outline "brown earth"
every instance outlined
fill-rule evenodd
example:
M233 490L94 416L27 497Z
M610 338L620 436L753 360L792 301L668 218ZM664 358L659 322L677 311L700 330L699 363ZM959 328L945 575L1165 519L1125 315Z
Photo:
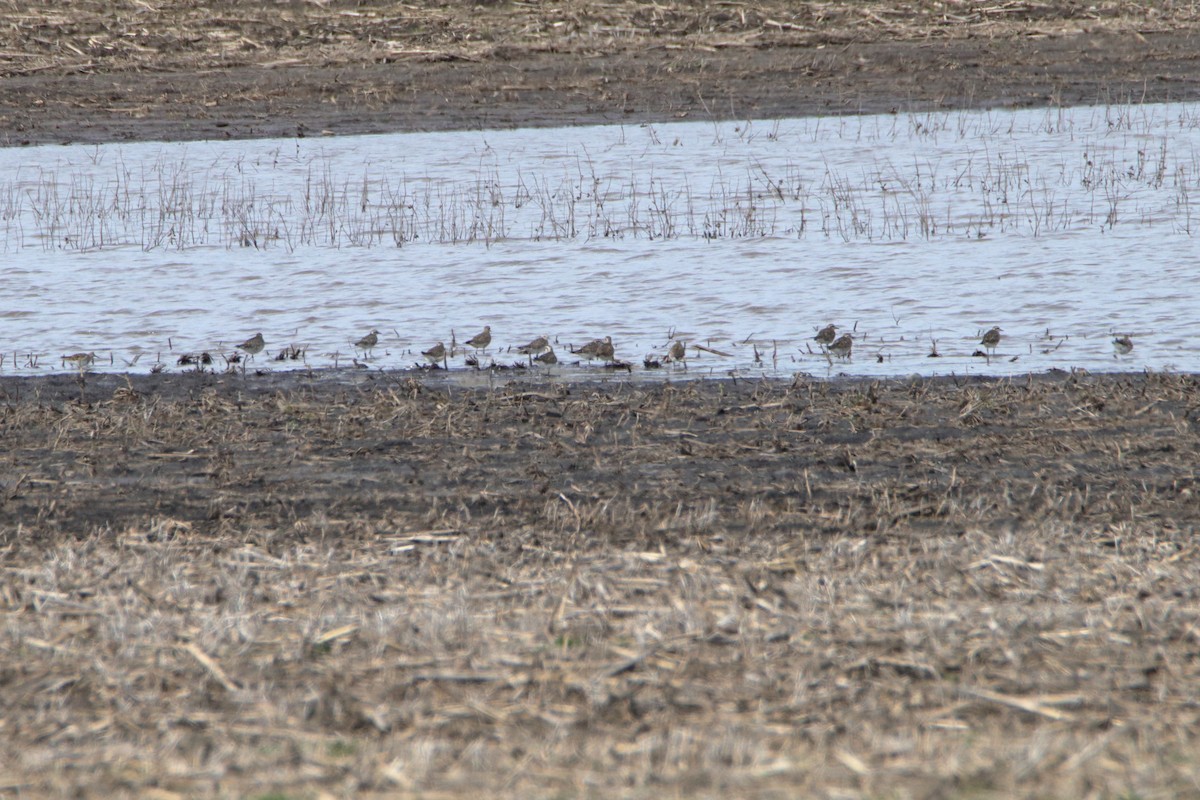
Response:
M605 3L565 2L409 3L353 1L255 3L56 0L34 4L0 0L0 142L11 144L334 134L686 119L732 119L990 106L1009 107L1196 99L1200 94L1199 8L1194 3L922 0L887 2L823 2Z
M431 376L286 373L268 376L196 375L56 377L0 380L0 697L0 792L22 797L681 796L712 797L1195 797L1200 776L1200 556L1197 551L1200 379L1167 375L863 382L514 383L498 389L464 389Z

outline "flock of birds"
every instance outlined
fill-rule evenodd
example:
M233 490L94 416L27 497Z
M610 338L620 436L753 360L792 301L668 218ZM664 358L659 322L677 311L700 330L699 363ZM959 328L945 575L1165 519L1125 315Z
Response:
M854 339L851 333L838 334L836 325L831 323L822 328L812 339L830 356L849 361L852 355ZM552 365L558 363L558 358L547 336L540 336L515 350L520 354L529 356L531 362ZM568 348L572 354L581 356L589 360L600 360L612 363L617 362L611 335L602 339L596 339L577 349ZM441 364L448 367L448 359L453 352L454 346L449 349L440 341L430 348L421 352L432 364ZM1002 337L1002 327L994 326L983 334L979 342L989 357L994 355ZM466 341L467 348L483 353L492 342L491 325L486 325L481 332ZM687 355L685 342L674 337L663 361L667 363L685 363ZM355 347L369 355L379 342L379 330L372 330L355 343ZM263 334L259 333L238 347L251 355L261 352L264 346ZM1125 355L1133 350L1133 341L1128 335L1113 338L1113 348L1118 355Z
M528 356L531 363L553 365L558 363L557 355L548 337L540 336L517 348L518 353ZM596 339L577 349L569 348L571 353L592 360L600 360L612 363L617 361L611 335L602 339ZM441 365L448 369L448 360L456 351L457 346L453 341L449 349L442 340L421 353L432 365ZM466 348L477 353L484 353L492 342L491 325L485 325L483 330L465 342ZM374 329L353 344L368 357L378 344L380 332ZM261 331L237 347L251 356L261 352L265 345ZM674 341L667 358L682 362L687 355L682 341Z
M479 333L467 340L462 348L452 339L449 349L442 340L420 354L432 365L449 369L449 358L466 352L468 365L479 366L478 356L486 352L492 341L491 325L486 325ZM838 334L836 325L828 324L817 332L813 339L829 359L851 360L855 338L849 333ZM611 335L591 341L576 349L568 346L569 352L590 361L599 360L613 366L628 367L626 363L618 360ZM528 357L530 364L553 365L558 363L558 357L548 336L540 336L517 348L516 352ZM671 343L662 359L647 357L644 363L647 367L675 363L686 366L687 352L686 343L672 334ZM975 355L994 356L1002 338L1002 328L993 325L979 340L985 351ZM235 347L248 357L256 356L266 348L266 340L260 331ZM354 343L354 347L368 357L380 341L380 331L373 329ZM83 369L95 362L96 353L76 353L62 356L62 361ZM1128 355L1133 349L1132 338L1121 334L1111 341L1116 355ZM180 357L179 364L211 365L213 361L208 352L197 356L188 353ZM722 355L729 355L695 343L694 348ZM236 355L225 360L232 364L242 360ZM304 352L296 350L293 359ZM936 355L936 345L931 355Z
M547 336L540 336L517 348L518 353L529 356L530 361L546 365L558 364L558 358ZM606 336L603 340L597 339L578 349L571 349L571 353L583 356L589 360L599 359L611 362L615 361L615 351L611 337ZM454 354L456 345L452 342L451 348L447 348L443 341L439 341L432 347L421 353L432 365L440 364L448 368L448 358ZM485 352L492 342L491 325L486 325L481 332L467 340L465 344L469 349L479 353ZM369 355L379 342L379 330L373 330L355 343L355 348ZM247 343L261 339L261 333Z

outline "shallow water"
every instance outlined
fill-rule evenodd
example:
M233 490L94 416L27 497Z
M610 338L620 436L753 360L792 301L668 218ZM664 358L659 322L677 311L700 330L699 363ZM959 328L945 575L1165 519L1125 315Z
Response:
M0 308L0 373L25 375L64 369L62 354L94 350L97 370L177 370L181 353L210 351L220 369L236 343L261 330L269 347L250 364L259 368L347 365L356 357L352 343L373 327L382 332L370 368L410 367L436 341L465 340L490 323L495 338L482 363L519 361L506 349L549 333L565 361L567 346L611 334L620 357L636 364L665 351L670 333L728 355L691 351L688 374L793 375L1016 374L1053 369L1198 371L1196 301L1193 197L1200 199L1200 106L1157 106L709 123L202 143L0 149L0 236L5 252L5 301ZM810 338L827 321L855 334L855 352L850 362L828 360ZM1006 334L994 358L978 356L980 334L997 323ZM1134 352L1118 359L1110 343L1115 332L1134 336ZM270 357L288 345L304 349L303 361L274 362Z

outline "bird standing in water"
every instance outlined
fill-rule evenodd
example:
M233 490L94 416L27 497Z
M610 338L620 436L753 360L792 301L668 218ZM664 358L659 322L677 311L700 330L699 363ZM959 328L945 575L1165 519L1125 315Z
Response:
M683 341L679 340L674 340L667 354L669 361L676 362L683 364L686 370L686 347Z
M828 324L817 333L813 338L819 345L828 346L832 344L837 337L835 324Z
M373 349L378 343L378 339L379 331L374 329L370 332L355 343L356 348L363 350L365 355L369 355Z
M853 340L851 334L844 334L829 346L830 353L839 358L845 360L849 360L852 354Z
M476 350L485 350L492 340L490 325L486 325L481 332L465 343Z
M982 336L980 343L984 346L986 351L991 355L995 355L995 351L1001 339L1001 333L1002 329L998 326L994 326Z
M261 353L265 346L265 341L263 336L260 332L248 339L236 347L242 350L251 356Z
M445 346L443 342L439 342L429 349L421 352L432 364L436 364L440 362L445 362L447 353Z
M615 349L612 342L611 336L606 336L603 340L597 339L590 342L577 350L572 350L572 353L583 356L588 359L599 359L609 361L613 361L615 357Z

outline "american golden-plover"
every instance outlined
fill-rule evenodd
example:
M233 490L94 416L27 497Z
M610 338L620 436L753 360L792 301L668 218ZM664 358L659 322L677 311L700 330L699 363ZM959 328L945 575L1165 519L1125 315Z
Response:
M673 341L668 351L667 357L669 361L682 363L686 368L686 358L687 356L685 343L679 339Z
M548 337L544 336L539 336L531 341L527 344L518 348L517 352L521 354L532 355L540 354L550 347Z
M236 347L242 350L252 356L262 352L265 346L265 341L263 335L259 332Z
M817 333L813 338L819 345L828 346L832 344L837 337L835 324L828 324Z
M833 355L844 360L849 360L852 354L853 340L851 334L844 334L829 345L829 352Z
M421 352L430 362L435 364L446 360L447 351L443 342L439 342L429 349Z
M477 350L485 350L492 340L492 337L490 325L486 325L481 332L467 341L466 344Z
M573 354L580 355L590 360L595 359L610 361L614 360L615 356L615 349L610 336L606 336L603 340L597 339L592 341L580 348L572 351Z
M980 342L990 355L994 355L997 347L1001 340L1001 333L1002 329L998 326L994 326L982 336Z
M68 355L63 355L62 361L73 365L81 371L95 362L97 355L93 352L81 352Z
M370 354L373 349L378 343L379 331L374 329L364 336L355 343L355 347L364 351L365 354Z

